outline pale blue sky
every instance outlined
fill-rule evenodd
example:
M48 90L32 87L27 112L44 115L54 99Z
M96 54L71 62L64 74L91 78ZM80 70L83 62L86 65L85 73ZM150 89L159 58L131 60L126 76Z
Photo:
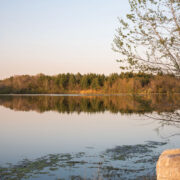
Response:
M13 75L24 74L35 74L39 73L52 74L65 73L70 72L75 73L79 72L83 74L91 72L96 73L103 73L108 74L114 72L121 72L116 61L117 56L111 49L111 45L118 23L117 16L125 16L129 9L128 0L46 0L0 0L0 79Z

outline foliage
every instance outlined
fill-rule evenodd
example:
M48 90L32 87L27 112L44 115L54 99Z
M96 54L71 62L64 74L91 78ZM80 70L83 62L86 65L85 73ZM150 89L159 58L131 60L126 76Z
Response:
M166 75L160 74L155 76L151 74L146 74L142 72L137 73L127 72L122 74L113 73L108 76L90 73L90 74L81 75L80 73L76 74L59 74L55 76L48 76L43 74L39 74L35 76L24 75L20 76L16 76L5 79L0 82L0 93L3 94L15 93L20 94L25 94L64 93L89 93L93 94L100 93L104 94L105 93L112 93L110 94L117 93L180 93L180 82L178 78L171 75Z
M152 72L156 73L158 72L171 73L176 75L180 75L180 0L129 0L130 8L130 13L126 15L126 18L119 18L120 26L117 30L114 40L113 46L113 50L121 54L121 58L117 61L120 62L121 69L126 70L142 71L147 72Z

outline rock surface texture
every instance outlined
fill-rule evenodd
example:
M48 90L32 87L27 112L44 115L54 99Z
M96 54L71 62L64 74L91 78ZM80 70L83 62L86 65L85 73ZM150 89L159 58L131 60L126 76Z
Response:
M156 166L157 180L180 180L180 149L173 149L171 150L165 150L160 156Z

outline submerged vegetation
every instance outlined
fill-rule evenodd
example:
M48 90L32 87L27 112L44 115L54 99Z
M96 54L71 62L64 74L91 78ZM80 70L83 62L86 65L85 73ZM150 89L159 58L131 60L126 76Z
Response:
M52 154L33 160L24 159L16 165L10 164L5 167L0 167L0 179L18 180L23 179L43 179L43 176L48 176L48 179L63 179L80 180L87 179L85 180L116 179L120 180L123 179L136 179L140 180L155 179L155 165L157 160L160 153L160 149L168 143L164 142L159 142L149 141L144 144L119 146L112 149L109 149L93 156L89 154L84 152L80 152L76 154ZM84 178L80 173L80 169L86 170L91 169L92 170L90 174L86 174Z
M119 74L115 73L108 76L95 74L89 74L81 75L80 73L74 74L66 73L68 74L61 74L54 76L49 76L41 74L34 76L27 75L15 76L5 79L0 81L0 93L3 94L14 93L21 94L37 94L48 93L46 94L55 93L69 93L73 94L74 93L95 94L100 93L104 94L131 93L180 93L180 83L179 78L172 75L166 75L160 74L156 75L141 73L142 72L136 73L128 72Z

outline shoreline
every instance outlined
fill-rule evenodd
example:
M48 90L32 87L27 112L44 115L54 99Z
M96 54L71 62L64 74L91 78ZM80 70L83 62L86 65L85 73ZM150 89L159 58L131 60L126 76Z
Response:
M180 93L41 93L43 94L39 93L32 93L34 94L26 93L28 94L24 93L20 94L21 93L10 93L8 94L0 94L0 96L114 96L129 95L176 95L174 94L178 95L179 94L180 96Z

